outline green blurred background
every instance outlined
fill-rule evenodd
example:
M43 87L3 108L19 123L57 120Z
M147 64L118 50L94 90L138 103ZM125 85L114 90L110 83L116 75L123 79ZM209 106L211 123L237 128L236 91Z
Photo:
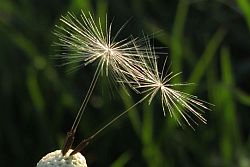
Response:
M1 91L0 142L0 166L35 166L41 157L50 152L61 148L66 133L70 128L79 107L88 88L95 68L90 66L71 73L67 72L70 67L60 67L57 60L53 59L53 55L58 53L52 45L56 38L52 33L61 15L65 15L69 11L79 14L81 9L85 12L89 11L96 16L104 17L107 13L110 21L114 18L113 29L118 30L128 19L132 18L121 34L121 38L129 35L142 36L142 31L146 34L155 34L154 45L166 47L173 72L183 72L177 81L185 81L197 83L182 90L197 95L202 99L214 104L212 111L206 112L205 117L209 120L207 125L202 124L194 131L190 128L183 129L177 126L174 120L163 116L159 101L150 106L146 103L139 106L96 138L92 142L83 152L90 167L110 166L115 167L127 166L132 167L146 166L151 167L170 167L175 166L190 167L211 166L218 167L225 166L250 167L250 74L250 2L246 0L147 0L59 0L0 0L0 73L1 80L0 87ZM112 118L137 101L140 97L128 97L124 92L110 91L109 80L101 78L91 98L78 130L75 144L95 131Z

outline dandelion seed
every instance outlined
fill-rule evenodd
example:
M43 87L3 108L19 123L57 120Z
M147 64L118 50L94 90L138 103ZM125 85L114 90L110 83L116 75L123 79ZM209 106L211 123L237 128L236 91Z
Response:
M109 26L106 19L106 23L105 27L102 27L100 17L97 23L96 23L91 14L87 15L82 12L80 20L73 14L69 12L67 16L60 19L64 25L58 26L58 30L54 33L58 36L59 42L55 45L61 46L65 52L68 52L68 54L62 54L58 56L58 58L64 60L63 65L74 64L78 63L80 64L74 67L76 69L82 66L94 63L98 63L97 70L101 72L102 74L108 76L111 72L113 79L122 78L126 80L123 71L130 73L134 78L137 72L136 65L141 63L138 58L137 51L143 49L140 45L140 39L130 37L117 42L115 41L117 37L121 31L124 27L123 25L118 32L112 38L112 22Z
M175 77L181 73L173 74L173 72L169 72L169 67L166 71L166 58L161 72L159 72L157 62L157 58L153 47L150 46L148 41L147 52L148 56L141 56L141 62L143 62L143 66L139 67L141 72L141 74L137 76L136 80L129 80L130 84L134 86L134 88L149 98L149 105L158 93L161 97L161 102L164 115L165 116L167 111L169 112L170 116L175 118L179 125L183 125L180 118L182 118L187 124L193 128L192 123L199 124L195 120L197 117L201 122L206 123L206 119L202 115L203 111L210 109L204 104L208 104L197 97L180 91L175 89L176 86L180 86L191 85L187 83L171 83L171 80Z

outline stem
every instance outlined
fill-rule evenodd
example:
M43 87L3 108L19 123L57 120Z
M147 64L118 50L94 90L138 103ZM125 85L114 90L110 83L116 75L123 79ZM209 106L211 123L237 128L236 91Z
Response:
M92 80L89 88L84 100L81 105L80 109L79 110L72 126L69 132L67 132L67 136L66 136L62 150L62 154L65 155L72 146L75 137L75 133L79 125L81 119L91 95L96 84L100 73L100 67L99 69L100 64L99 63L97 70L95 72L94 76Z
M98 130L92 135L86 139L82 140L81 142L74 150L70 155L73 155L81 151L88 145L90 141L94 138L100 133L108 127L118 120L124 115L127 113L133 108L137 105L145 100L149 95L146 96L130 107L114 118L109 122L103 126L103 127Z
M75 132L76 132L76 131L81 119L86 107L92 93L98 79L100 72L99 68L96 69L98 70L96 70L93 78L89 89L88 90L87 95L85 97L84 101L82 103L77 115L73 124L71 128L72 131Z

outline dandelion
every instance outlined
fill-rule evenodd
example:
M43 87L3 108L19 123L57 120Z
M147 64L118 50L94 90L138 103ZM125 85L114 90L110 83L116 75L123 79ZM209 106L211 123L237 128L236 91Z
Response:
M67 16L60 19L63 25L57 27L55 34L59 39L56 45L61 46L63 53L56 57L64 61L63 65L74 64L79 64L73 68L75 69L91 64L97 64L97 66L90 87L80 108L70 130L67 134L63 148L46 156L36 166L42 166L55 161L57 165L65 162L70 163L84 147L86 147L93 138L127 113L134 107L147 99L149 104L154 100L157 94L160 94L162 109L165 116L167 111L174 117L181 126L180 118L184 119L187 124L192 127L191 121L196 124L195 118L197 118L206 124L206 120L202 115L203 110L210 110L206 107L205 102L190 94L179 91L174 87L189 85L185 83L171 83L172 79L181 73L174 74L165 69L167 58L165 61L161 73L158 69L157 61L158 61L154 47L151 46L148 37L141 40L132 37L126 38L117 42L116 39L124 26L119 29L116 34L112 38L112 23L108 25L106 16L106 22L105 27L102 27L101 20L95 21L90 13L86 15L82 12L80 20L73 14L69 12ZM106 76L110 76L124 87L127 85L135 91L143 95L141 99L130 107L114 118L88 138L82 141L74 150L70 150L74 140L74 136L83 114L100 74ZM81 159L83 166L87 166L85 159L78 156L78 159Z

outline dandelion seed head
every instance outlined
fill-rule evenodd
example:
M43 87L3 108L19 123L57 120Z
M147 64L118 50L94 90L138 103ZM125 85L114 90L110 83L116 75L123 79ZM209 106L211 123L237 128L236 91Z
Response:
M56 151L49 153L42 158L37 164L37 167L55 167L53 166L62 167L87 167L87 164L84 156L80 153L78 153L74 155L70 156L70 153L74 150L70 150L66 153L67 154L63 156L61 150L56 150Z

